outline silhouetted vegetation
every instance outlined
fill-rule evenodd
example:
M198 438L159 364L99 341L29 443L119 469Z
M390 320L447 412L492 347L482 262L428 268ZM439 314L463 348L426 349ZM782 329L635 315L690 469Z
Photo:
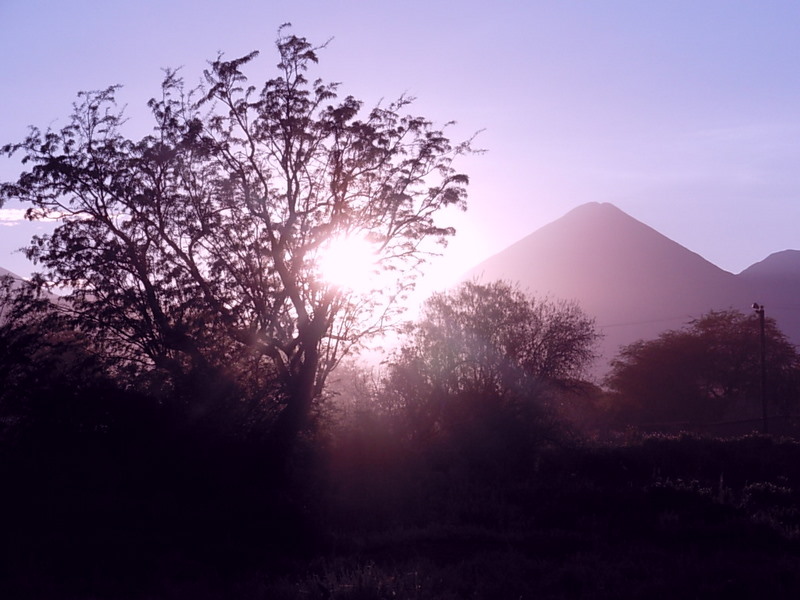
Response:
M761 365L759 323L753 315L746 315L738 311L714 311L701 317L682 330L667 331L654 340L643 340L623 348L614 362L607 383L612 392L611 404L619 419L632 424L706 423L724 420L738 420L758 418L761 413ZM800 356L771 318L765 325L766 345L766 393L771 413L785 415L796 409L800 387Z
M247 86L242 70L255 56L211 63L205 87L187 91L175 73L168 73L162 99L151 101L157 132L136 143L122 136L111 90L82 96L69 125L59 132L33 130L26 142L6 149L21 151L34 167L1 192L31 202L35 214L67 215L52 237L36 240L29 252L46 270L29 283L5 278L0 289L0 595L5 598L307 598L548 598L797 597L800 581L800 445L795 441L754 434L722 439L687 434L661 435L644 430L645 421L673 418L704 426L716 418L748 415L757 378L752 320L735 313L710 313L684 330L623 349L607 391L584 379L598 337L592 320L574 303L533 298L507 283L468 283L429 299L419 320L408 325L400 348L379 370L339 362L362 338L383 329L394 300L410 282L400 274L387 289L386 303L373 290L360 295L326 281L315 262L333 236L366 232L386 271L420 263L425 240L440 241L452 232L433 223L437 209L463 203L465 178L451 170L451 160L461 152L426 120L399 115L406 99L358 119L360 103L349 97L334 106L336 86L304 78L317 53L303 38L281 36L279 75L258 91ZM787 412L796 402L797 354L769 322L771 406ZM64 299L45 293L51 281L72 288Z
M577 383L592 359L594 347L599 336L592 321L574 304L532 298L504 281L487 284L468 282L447 293L435 294L424 304L422 318L407 328L404 345L390 362L384 393L394 400L397 414L408 423L408 435L423 442L442 437L463 438L464 452L487 453L477 448L483 443L495 444L508 442L516 436L528 439L531 444L544 442L548 438L547 430L558 430L557 414L558 397ZM484 460L496 462L490 451Z
M467 177L453 170L453 160L470 151L469 142L454 144L428 120L407 113L413 101L407 97L366 111L352 95L338 100L338 84L306 78L320 49L282 28L276 44L280 59L276 75L257 88L245 73L259 54L211 62L201 85L190 88L175 71L167 71L159 97L149 101L155 132L137 141L125 135L125 117L115 104L116 87L81 93L66 126L58 130L32 128L26 140L2 147L5 154L19 155L31 169L0 187L0 204L9 198L30 204L29 217L60 219L54 234L36 239L26 254L44 268L46 282L70 289L63 310L75 328L92 334L98 347L134 377L164 378L190 402L229 403L231 397L262 405L273 418L273 436L285 447L302 431L331 370L355 345L385 329L424 261L455 231L434 219L446 207L465 208ZM374 253L373 270L393 276L375 278L368 290L352 290L326 278L320 260L338 241L359 240Z
M410 328L406 345L383 375L353 367L342 370L287 464L275 462L266 424L224 403L199 412L177 400L173 387L159 388L149 379L136 386L91 352L91 340L61 326L57 305L37 299L26 285L7 296L0 336L3 433L0 452L3 528L0 575L4 598L462 598L603 598L674 597L690 592L708 597L792 597L800 587L800 444L760 435L721 439L691 435L652 435L621 428L600 444L578 436L562 405L569 402L575 417L584 397L587 414L602 412L598 391L589 385L471 388L476 382L466 377L440 399L446 405L431 426L430 396L400 396L405 368L427 364L426 344L442 343L436 311L469 306L459 327L447 328L451 340L473 340L458 351L479 351L486 372L501 377L507 350L478 344L477 321L466 318L514 297L528 307L537 305L504 284L477 288L473 283L450 295L438 296L418 323ZM544 330L565 315L556 310L538 322ZM565 307L582 327L590 325L574 307ZM502 338L502 318L487 330Z

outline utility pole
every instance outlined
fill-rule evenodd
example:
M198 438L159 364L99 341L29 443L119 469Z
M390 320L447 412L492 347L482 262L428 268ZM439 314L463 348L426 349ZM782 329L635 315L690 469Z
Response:
M765 325L765 313L764 306L757 303L753 303L752 307L759 317L760 331L760 386L762 409L762 430L764 434L768 434L767 400L766 397L766 348Z

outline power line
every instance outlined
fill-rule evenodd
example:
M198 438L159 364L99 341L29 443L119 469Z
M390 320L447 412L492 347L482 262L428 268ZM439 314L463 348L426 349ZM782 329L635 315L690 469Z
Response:
M597 326L602 329L627 326L651 324L675 321L686 319L685 324L689 324L690 320L698 318L690 315L680 315L678 316L667 317L656 319L614 323ZM796 305L770 305L771 310L785 310L800 311L800 304Z

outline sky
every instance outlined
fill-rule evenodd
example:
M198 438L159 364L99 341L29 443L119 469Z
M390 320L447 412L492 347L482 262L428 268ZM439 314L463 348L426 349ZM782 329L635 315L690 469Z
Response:
M180 67L187 82L199 81L204 66L221 51L230 59L260 49L265 79L275 73L277 27L291 21L293 33L323 45L316 76L341 83L341 92L363 99L368 106L409 94L417 98L412 111L440 123L456 121L449 133L456 142L480 131L476 144L487 151L455 165L471 177L468 212L443 215L458 231L443 257L429 268L428 282L446 283L478 263L585 202L609 202L733 274L777 251L800 247L800 1L679 0L652 2L612 0L559 1L325 0L135 0L0 0L0 144L23 139L28 126L63 125L78 91L100 89L119 83L131 123L149 132L146 100L157 94L164 67ZM0 207L0 266L26 276L33 268L17 250L49 225L21 222L21 205ZM16 179L20 164L0 157L0 181Z

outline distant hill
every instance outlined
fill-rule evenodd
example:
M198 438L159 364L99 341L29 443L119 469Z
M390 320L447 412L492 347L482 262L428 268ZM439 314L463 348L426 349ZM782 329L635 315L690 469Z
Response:
M747 312L754 300L764 304L768 315L777 319L779 325L796 344L800 341L800 252L788 251L774 255L737 275L727 272L608 203L590 203L578 207L471 269L463 278L487 281L505 279L514 282L535 295L576 300L588 314L593 315L604 336L598 370L602 373L621 345L641 339L651 339L665 330L677 328L713 309L735 308ZM789 306L792 297L796 298L794 310Z
M28 280L7 269L0 267L0 278L7 276L13 277L12 287L16 288L22 285ZM54 302L59 303L63 301L63 297L48 291L44 291L44 296Z
M785 250L772 254L764 260L750 266L737 276L747 291L760 303L764 304L767 314L774 318L782 330L794 344L800 345L800 250Z
M12 289L16 288L22 283L23 279L14 273L4 268L0 267L0 278L8 276L12 277L15 281L12 282ZM4 305L0 304L0 324L4 324L7 320L7 311Z
M4 268L0 267L0 277L9 276L22 280L22 277Z
M765 259L749 267L739 274L742 278L779 280L789 278L800 282L800 250L784 250L784 251L773 253Z

